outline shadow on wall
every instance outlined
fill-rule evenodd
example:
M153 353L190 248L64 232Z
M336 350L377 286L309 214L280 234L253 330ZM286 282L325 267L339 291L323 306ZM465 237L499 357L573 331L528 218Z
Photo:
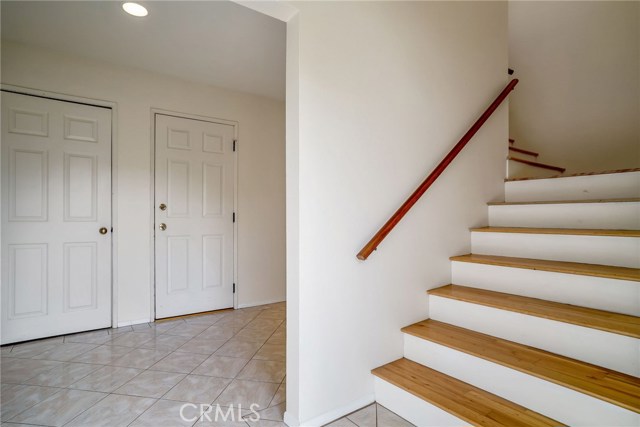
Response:
M566 174L640 167L640 57L640 2L510 2L509 7L509 63L522 83L510 99L510 135L517 140L517 146L539 152L541 161L567 168Z

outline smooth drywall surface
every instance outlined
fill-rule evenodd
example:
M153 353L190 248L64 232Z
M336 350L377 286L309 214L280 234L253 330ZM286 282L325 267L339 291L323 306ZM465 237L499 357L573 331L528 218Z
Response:
M103 63L7 42L2 43L2 83L89 98L117 102L117 214L118 226L114 231L117 235L117 295L118 323L149 321L152 301L151 265L153 232L151 218L151 109L156 108L178 112L239 121L238 216L238 300L240 307L285 300L285 116L284 102L187 82L139 70L118 67Z
M518 89L513 95L510 106L510 120L511 136L516 139L516 146L540 152L540 161L567 168L567 173L598 171L640 167L640 1L607 1L603 2L559 1L544 2L512 1L509 5L509 64L521 81Z
M297 65L289 68L290 73L298 72L299 81L288 80L288 89L298 94L298 110L288 110L288 119L299 115L298 141L287 141L287 174L287 201L296 200L296 206L289 206L288 231L299 237L288 235L288 278L298 280L297 298L288 297L289 325L297 324L297 337L289 331L288 363L295 358L295 366L288 365L288 384L297 384L295 399L287 399L287 421L307 426L321 425L374 399L371 369L403 356L401 327L428 317L426 290L450 282L450 256L469 252L469 227L487 224L487 201L502 199L507 147L507 104L501 107L430 190L366 262L357 261L356 253L446 154L507 83L507 4L503 2L300 2L295 33L288 33L289 47L298 47Z
M300 315L299 291L300 287L299 266L300 261L299 216L299 58L299 47L298 16L294 15L287 21L286 98L286 245L286 263L287 315L286 368L287 372L286 383L286 408L298 408L300 399L299 375L300 337L299 323ZM286 414L285 422L293 427L297 424L297 415L297 411Z

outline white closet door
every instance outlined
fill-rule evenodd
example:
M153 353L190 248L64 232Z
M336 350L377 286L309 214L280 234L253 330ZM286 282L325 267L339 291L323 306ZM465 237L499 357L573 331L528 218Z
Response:
M160 318L233 307L233 266L234 244L233 224L234 192L234 156L233 149L234 127L230 125L157 114L155 118L156 157L155 166L155 243L156 317Z
M2 92L2 243L2 344L111 326L111 109L103 108L12 93Z

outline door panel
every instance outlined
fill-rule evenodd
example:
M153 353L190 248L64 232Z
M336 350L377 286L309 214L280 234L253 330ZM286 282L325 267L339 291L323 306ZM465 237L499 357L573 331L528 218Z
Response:
M47 170L48 160L46 151L15 149L11 148L9 156L9 189L10 193L9 200L10 221L47 221L47 193L48 175Z
M233 140L235 129L230 125L157 114L155 118L156 141L155 196L155 231L156 317L160 318L233 307L233 245L234 165ZM160 229L160 224L166 224L166 230ZM161 204L167 205L165 211L160 208Z
M96 107L12 93L2 92L2 344L111 326L111 233L100 235L99 227L111 228L111 109Z
M8 246L9 252L9 278L8 282L9 288L8 297L10 302L9 309L9 318L15 318L30 316L42 316L47 314L47 293L48 283L47 270L48 248L46 244L34 244L30 245L12 244Z
M81 155L64 153L64 207L65 211L64 220L68 222L71 221L96 221L96 216L97 192L96 188L97 180L97 161L96 156L88 155Z

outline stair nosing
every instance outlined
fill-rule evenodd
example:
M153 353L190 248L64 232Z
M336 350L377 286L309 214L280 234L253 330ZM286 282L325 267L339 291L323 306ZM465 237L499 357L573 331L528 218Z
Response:
M640 172L640 168L631 168L629 169L611 170L607 171L584 173L577 173L569 175L556 176L548 177L544 177L536 178L538 177L520 178L505 178L505 182L531 181L548 179L569 178L592 176L627 173Z
M516 234L560 235L584 236L601 237L634 238L640 237L640 230L628 230L606 229L581 229L559 228L547 228L525 227L504 227L488 226L486 227L477 227L469 229L472 232L497 233Z
M550 205L573 204L588 204L611 203L635 203L640 202L640 198L616 198L612 199L570 200L537 201L503 202L490 202L486 204L489 206L504 206L527 205Z
M481 425L474 421L471 417L453 408L448 407L428 394L420 392L395 380L392 376L403 379L410 384L416 384L429 389L433 394L437 393L436 388L443 388L431 385L427 386L413 378L409 378L397 373L389 372L389 366L408 362L416 368L422 370L419 374L437 375L438 377L443 378L457 386L465 388L499 403L505 403L517 408L523 412L527 411L530 417L541 417L548 425L551 422L553 426L563 426L564 424L558 422L544 415L490 392L439 371L406 358L402 358L386 364L372 370L371 373L375 376L412 395L444 411L473 425ZM472 411L485 419L489 417L477 411ZM496 420L495 425L505 425ZM397 370L406 370L404 365ZM446 393L438 393L438 396L446 395ZM473 400L473 398L463 394L468 399ZM454 403L461 405L459 401Z
M628 331L623 328L606 327L583 321L583 323L575 319L570 319L557 315L553 316L548 313L542 313L533 309L517 309L507 304L491 303L487 301L479 301L478 299L464 298L457 296L439 294L438 291L442 292L445 288L457 290L457 289L479 293L491 294L496 297L501 297L508 298L512 300L516 299L529 303L541 302L561 308L571 307L577 310L586 311L601 314L611 314L617 316L632 319L640 319L638 317L625 314L612 312L550 301L537 298L534 298L477 288L468 287L460 285L450 284L427 291L427 293L433 296L451 299L459 301L507 311L564 323L629 337L637 339L640 339L640 330L637 332Z
M551 375L543 373L541 368L537 371L519 364L478 352L470 348L463 348L450 342L421 334L414 330L419 325L429 322L437 327L452 328L465 334L492 340L501 346L514 348L523 351L531 352L556 358L588 368L602 370L605 376L609 375L618 376L631 384L638 383L640 379L636 377L589 363L533 347L457 326L431 319L410 325L401 329L402 332L467 354L536 377L604 401L636 413L640 413L640 399L635 405L621 401L593 391L559 378L555 378ZM640 390L640 383L635 386ZM629 393L618 391L625 395ZM572 375L566 374L569 378Z
M451 261L495 266L500 267L526 269L530 270L552 272L562 274L568 274L602 278L640 282L640 269L635 268L571 262L550 260L542 260L527 258L508 257L504 256L476 254L468 254L450 257ZM585 266L602 267L611 270L616 270L620 273L608 273L604 271L600 272L589 269L585 269Z

